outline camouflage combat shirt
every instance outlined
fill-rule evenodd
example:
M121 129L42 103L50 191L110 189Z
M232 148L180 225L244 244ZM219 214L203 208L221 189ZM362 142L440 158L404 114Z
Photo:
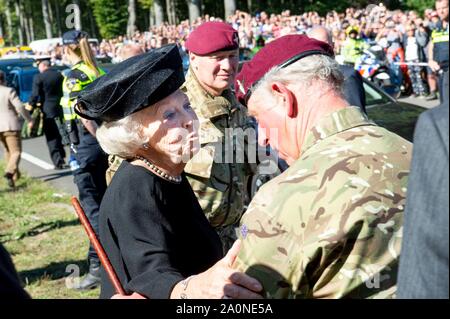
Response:
M401 242L403 215L412 148L411 143L392 133L372 123L355 107L337 111L322 119L307 135L301 156L288 170L263 186L254 198L241 221L240 234L242 246L234 267L258 279L263 285L267 298L390 298L395 296L398 262Z
M248 203L246 188L247 182L252 173L252 166L246 163L247 158L236 159L236 150L246 150L245 140L237 137L240 128L244 130L248 128L249 122L246 109L238 103L233 93L229 90L225 90L221 96L212 96L202 88L192 71L188 71L184 85L180 88L188 97L199 119L200 125L199 129L200 151L186 165L185 172L196 196L206 216L213 227L218 227L231 225L239 221ZM225 130L230 127L234 130Z

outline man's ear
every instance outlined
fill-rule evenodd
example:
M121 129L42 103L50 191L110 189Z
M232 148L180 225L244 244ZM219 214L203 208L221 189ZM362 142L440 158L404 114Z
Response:
M273 82L271 86L273 93L274 94L283 100L284 105L287 107L287 113L290 118L293 118L297 116L298 112L298 106L296 97L290 89L288 89L286 85L280 82Z
M189 61L191 65L195 68L196 68L196 56L194 54L190 53L189 54Z

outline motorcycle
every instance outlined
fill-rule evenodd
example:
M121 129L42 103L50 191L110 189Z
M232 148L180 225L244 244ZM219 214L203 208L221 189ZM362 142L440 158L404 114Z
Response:
M388 65L387 59L383 48L379 45L372 45L369 49L363 50L362 55L355 64L355 68L361 75L363 77L374 83L394 98L398 98L402 94L400 85L396 84L392 77L392 73Z

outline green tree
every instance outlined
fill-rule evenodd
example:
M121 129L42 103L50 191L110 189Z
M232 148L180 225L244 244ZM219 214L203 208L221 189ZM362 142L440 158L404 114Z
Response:
M409 9L417 11L417 13L423 16L424 12L425 9L430 8L435 8L435 0L406 0L406 5Z
M92 7L95 19L99 29L101 37L106 38L111 38L115 37L119 35L123 35L126 31L127 23L128 19L127 8L128 2L124 0L91 0Z
M45 27L46 33L46 37L50 39L51 38L53 37L52 33L51 22L49 11L49 4L48 0L42 0L42 6L43 20Z
M236 0L224 0L225 16L226 17L230 16L230 15L234 14L235 11L237 7L236 4Z
M128 7L127 11L128 11L127 31L127 35L130 37L132 37L137 28L136 27L136 1L134 0L129 0L128 3Z
M5 0L0 0L0 10L1 20L3 32L2 36L3 36L6 43L11 44L13 39L13 26L11 8L9 1ZM3 26L7 26L4 29Z
M200 16L201 12L201 0L186 0L189 12L189 18L191 22L192 22L198 18Z

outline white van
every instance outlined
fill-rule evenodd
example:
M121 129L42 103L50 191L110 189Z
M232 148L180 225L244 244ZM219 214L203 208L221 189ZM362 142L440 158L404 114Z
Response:
M30 46L35 53L41 52L39 53L41 53L45 52L59 44L62 45L62 38L53 38L49 39L44 39L33 41L29 44L29 48ZM93 45L98 46L99 43L97 38L91 38L88 40L90 44L95 44Z

